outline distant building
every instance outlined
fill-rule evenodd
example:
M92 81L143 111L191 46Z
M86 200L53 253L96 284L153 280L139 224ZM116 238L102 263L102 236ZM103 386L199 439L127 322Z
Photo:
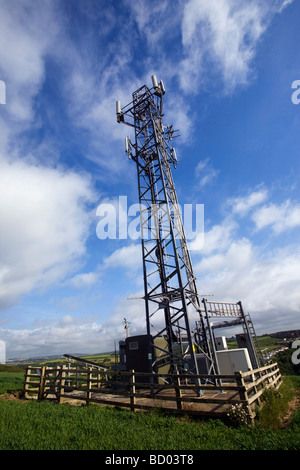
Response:
M0 340L0 364L5 364L6 362L6 345L4 341Z

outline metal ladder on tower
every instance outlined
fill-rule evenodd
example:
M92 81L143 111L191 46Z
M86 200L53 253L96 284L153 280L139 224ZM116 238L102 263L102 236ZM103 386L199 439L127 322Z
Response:
M254 327L253 323L249 314L245 314L244 317L245 318L245 322L247 322L249 332L256 351L258 360L261 367L265 365L265 363L263 355L259 345L256 333ZM244 333L246 333L247 332L244 323L243 325Z

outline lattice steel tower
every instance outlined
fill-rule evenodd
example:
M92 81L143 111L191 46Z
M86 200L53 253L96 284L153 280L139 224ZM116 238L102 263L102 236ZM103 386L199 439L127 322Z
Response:
M177 160L174 148L169 145L175 134L171 126L163 126L163 97L165 90L162 81L158 83L155 74L152 78L153 85L150 89L145 85L134 92L130 103L123 108L117 100L117 120L134 128L134 143L127 137L125 143L126 154L136 163L138 180L138 186L144 283L144 295L146 315L146 323L149 347L148 351L149 371L154 371L157 357L163 357L170 365L171 373L184 368L187 372L199 374L197 356L199 352L209 365L209 374L218 373L211 346L212 342L207 337L207 329L204 323L203 310L200 303L180 210L178 203L170 165L176 166ZM198 325L200 325L195 336L190 322L195 321L195 313ZM155 340L161 337L165 338L165 347ZM156 353L152 354L154 348Z

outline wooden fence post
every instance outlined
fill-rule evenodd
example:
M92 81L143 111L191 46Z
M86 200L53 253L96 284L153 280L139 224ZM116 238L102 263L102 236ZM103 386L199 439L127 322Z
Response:
M43 400L44 393L45 389L45 374L46 368L44 365L41 369L40 381L39 388L38 396L38 400Z
M182 410L182 400L181 402L182 395L180 385L180 379L178 370L177 369L175 380L175 390L176 396L177 408L178 410Z
M92 383L92 368L89 367L87 373L87 385L86 400L86 404L89 405L91 397L92 391L91 393Z
M60 404L63 403L64 399L62 395L65 393L65 385L66 379L65 381L66 373L67 366L63 365L61 369L61 373L59 387L59 402Z
M240 400L247 403L243 403L244 406L251 420L252 423L254 418L249 402L248 395L244 380L243 375L241 371L236 371L235 374L237 385L239 390Z
M237 384L239 391L240 400L243 401L248 401L248 397L245 385L243 376L241 371L236 371L235 374Z
M27 383L31 380L29 380L31 367L30 366L26 368L25 378L24 387L24 397L26 400L29 396L28 392L29 388L29 383Z
M132 370L130 372L130 399L131 409L134 413L135 412L135 408L136 400L135 394L136 390L135 385L135 372L136 371Z

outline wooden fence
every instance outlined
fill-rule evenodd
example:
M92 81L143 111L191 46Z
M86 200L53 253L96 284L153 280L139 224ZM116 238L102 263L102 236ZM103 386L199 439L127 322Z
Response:
M169 412L182 413L214 417L221 417L227 414L230 408L236 405L243 406L252 420L255 416L255 405L259 402L265 389L271 387L278 388L281 383L281 375L276 362L267 366L247 372L237 372L233 375L194 375L148 374L134 371L124 372L109 370L104 371L93 367L84 368L65 365L61 367L27 367L24 386L24 394L26 399L55 400L60 403L67 402L79 403L83 401L87 404L94 403L108 406L128 407L133 411L160 408ZM195 379L199 380L195 386Z

